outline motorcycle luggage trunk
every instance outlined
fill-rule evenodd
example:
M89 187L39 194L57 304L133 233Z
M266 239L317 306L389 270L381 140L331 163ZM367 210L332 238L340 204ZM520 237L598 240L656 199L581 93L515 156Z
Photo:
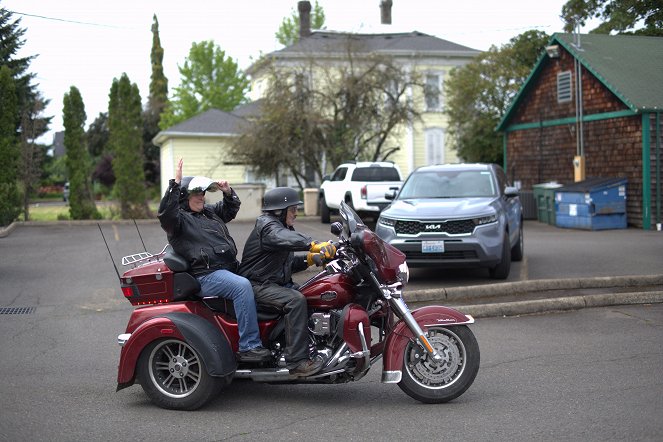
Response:
M123 294L134 306L166 303L174 301L173 280L173 272L166 266L164 262L159 260L147 263L129 270L124 273L121 278L121 286Z

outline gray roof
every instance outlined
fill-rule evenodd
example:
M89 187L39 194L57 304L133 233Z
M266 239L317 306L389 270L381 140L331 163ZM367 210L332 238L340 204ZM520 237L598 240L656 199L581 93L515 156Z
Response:
M613 93L633 112L660 111L663 107L663 37L656 37L621 35L614 36L602 34L579 34L580 49L574 43L573 34L555 33L551 38L549 45L559 44L574 57L608 89ZM503 130L507 125L512 113L531 88L533 83L532 79L537 77L543 66L551 61L543 51L540 58L508 109L496 130Z
M243 104L236 107L231 113L239 117L250 119L251 118L256 118L260 116L263 99L258 99L258 100Z
M404 33L361 34L323 31L314 31L309 37L303 38L296 43L281 50L268 54L277 57L281 56L298 55L305 53L326 54L343 53L350 41L354 50L358 52L397 55L409 55L415 52L419 54L430 54L452 56L476 56L480 51L429 35L416 31Z
M155 137L153 142L157 145L161 145L167 138L189 136L196 136L200 137L213 136L233 136L242 133L244 125L248 124L247 119L216 109L210 109L189 119L160 132Z

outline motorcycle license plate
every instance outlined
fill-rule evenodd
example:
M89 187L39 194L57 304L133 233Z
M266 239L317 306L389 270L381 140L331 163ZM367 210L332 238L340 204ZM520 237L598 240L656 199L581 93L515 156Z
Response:
M422 253L444 253L445 250L444 245L444 241L422 241L421 245L422 247Z

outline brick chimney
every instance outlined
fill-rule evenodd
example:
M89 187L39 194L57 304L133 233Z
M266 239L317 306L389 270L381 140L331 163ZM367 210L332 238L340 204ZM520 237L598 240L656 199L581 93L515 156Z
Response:
M391 16L391 9L393 4L393 0L381 0L380 6L381 12L381 24L390 24L392 23Z
M300 38L304 38L311 35L311 16L310 18L311 10L311 3L306 0L304 1L299 1L298 6L300 25Z

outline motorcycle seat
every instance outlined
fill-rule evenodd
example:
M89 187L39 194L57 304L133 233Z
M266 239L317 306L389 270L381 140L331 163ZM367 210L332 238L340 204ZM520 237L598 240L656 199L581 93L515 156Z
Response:
M236 316L233 303L231 300L219 297L205 297L201 300L209 309L215 312L224 313L236 319ZM281 313L276 311L269 311L259 305L258 304L257 313L258 321L266 321L278 319L281 315Z

